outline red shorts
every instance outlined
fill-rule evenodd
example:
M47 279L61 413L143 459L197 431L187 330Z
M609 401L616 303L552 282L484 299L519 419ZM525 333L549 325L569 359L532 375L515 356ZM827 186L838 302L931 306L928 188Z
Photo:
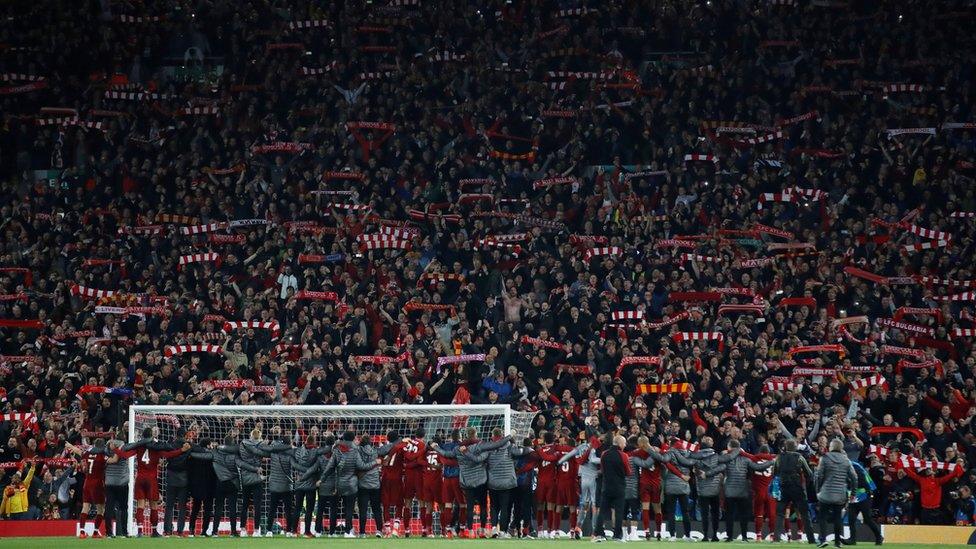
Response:
M423 481L423 489L421 498L421 501L430 502L441 502L442 486L441 477L439 474L436 476L425 475Z
M459 481L459 477L444 477L441 482L441 487L442 497L441 502L445 503L452 503L463 504L465 501L464 493L460 487Z
M756 493L753 498L753 513L755 517L761 516L768 518L775 518L776 508L776 501L767 493L762 494Z
M555 482L547 482L543 483L541 482L536 485L535 498L536 503L556 503L556 497Z
M557 483L555 490L556 494L556 504L562 506L571 506L575 507L579 504L580 496L580 488L579 481L570 481L568 480Z
M106 500L104 482L99 482L90 478L85 480L83 491L83 495L82 502L88 504L103 505Z
M398 479L381 480L381 489L380 493L381 497L381 502L384 507L389 507L395 505L402 505L403 499L402 493L403 489L403 483Z
M402 496L403 494L403 499L409 499L420 498L423 493L423 472L419 469L407 469L404 474Z
M158 481L155 477L139 477L137 476L135 481L134 490L134 498L137 502L141 500L158 501L159 499Z
M639 484L639 498L642 503L652 503L657 504L661 503L661 486L658 484Z

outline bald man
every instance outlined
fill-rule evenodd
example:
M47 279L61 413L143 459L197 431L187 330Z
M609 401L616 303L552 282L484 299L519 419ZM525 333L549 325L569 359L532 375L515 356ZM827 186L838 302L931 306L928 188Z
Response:
M623 526L625 499L625 490L626 478L632 474L632 468L628 457L623 451L626 445L626 440L621 434L612 438L612 445L600 445L606 448L601 454L599 459L603 478L602 502L600 506L600 514L595 533L595 541L605 541L604 528L611 510L614 512L614 540L623 541Z

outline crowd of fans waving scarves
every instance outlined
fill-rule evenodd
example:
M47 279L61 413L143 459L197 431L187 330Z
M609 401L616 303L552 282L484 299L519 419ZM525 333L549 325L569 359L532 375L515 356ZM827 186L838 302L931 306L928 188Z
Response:
M974 148L972 8L964 2L905 3L895 9L864 2L527 2L282 2L216 0L135 4L116 2L17 2L4 6L0 40L0 176L0 368L3 481L12 498L30 478L30 507L48 518L75 512L64 442L123 428L130 403L225 404L505 403L539 411L536 427L580 432L588 419L657 437L740 439L747 452L794 436L816 457L839 435L879 482L878 510L890 521L914 521L934 505L940 522L973 523L973 471L934 490L917 480L917 471L966 465L973 460L974 370ZM223 70L202 84L169 78L163 66L192 48Z

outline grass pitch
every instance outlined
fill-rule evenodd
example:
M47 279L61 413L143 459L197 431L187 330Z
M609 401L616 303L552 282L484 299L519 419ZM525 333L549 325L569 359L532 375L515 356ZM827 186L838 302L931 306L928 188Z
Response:
M36 549L40 548L63 549L213 549L264 549L284 547L299 549L324 548L333 549L466 549L499 547L515 549L516 547L545 548L596 547L588 540L577 541L569 540L469 540L433 538L386 539L367 538L363 539L319 538L315 539L278 537L270 538L150 538L82 539L57 537L59 538L22 538L0 539L0 549ZM726 544L722 543L640 541L627 543L632 546L651 549L716 549ZM735 542L728 545L737 546L745 545L775 548L793 548L814 547L803 543L773 543ZM948 547L944 545L910 544L884 544L885 549L936 549ZM857 545L874 547L872 542L863 541ZM608 542L601 546L616 546L618 543Z

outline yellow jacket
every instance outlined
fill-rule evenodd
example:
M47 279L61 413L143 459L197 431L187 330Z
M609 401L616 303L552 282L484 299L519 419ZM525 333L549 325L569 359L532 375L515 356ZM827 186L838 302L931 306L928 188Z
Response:
M29 506L28 497L28 492L36 467L36 463L34 463L25 477L18 486L11 485L5 488L2 501L0 504L0 515L6 516L27 511Z

